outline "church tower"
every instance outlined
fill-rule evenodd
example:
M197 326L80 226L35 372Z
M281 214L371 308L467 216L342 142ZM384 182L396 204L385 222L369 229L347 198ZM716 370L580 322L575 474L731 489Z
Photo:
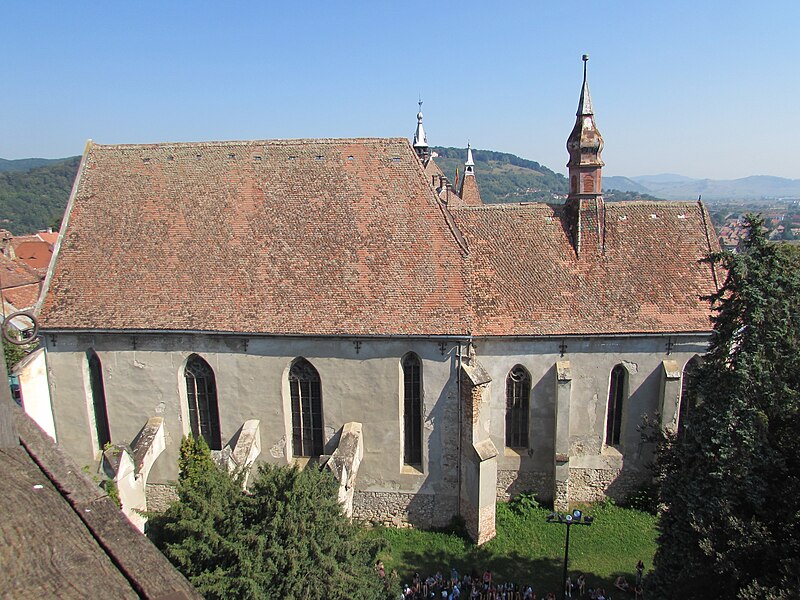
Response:
M417 124L413 140L413 148L424 165L430 157L430 151L423 125L423 114L421 108L423 102L419 99L419 111L417 114Z
M595 124L594 115L587 77L588 55L584 54L582 58L584 63L583 82L574 126L567 140L569 189L565 212L568 219L573 245L579 257L582 249L588 250L590 246L599 253L603 253L605 211L602 196L602 183L601 174L604 164L601 158L603 139Z

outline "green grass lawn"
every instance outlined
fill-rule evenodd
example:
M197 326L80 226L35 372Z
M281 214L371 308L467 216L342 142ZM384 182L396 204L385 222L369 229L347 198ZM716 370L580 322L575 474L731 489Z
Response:
M497 537L480 547L476 547L468 540L455 534L407 529L374 528L368 535L384 539L388 545L381 557L388 571L396 569L401 582L410 582L414 572L418 571L423 577L439 571L448 576L450 567L454 566L462 573L490 569L497 581L511 581L521 584L530 583L539 594L549 591L560 592L564 556L565 526L545 522L549 509L531 508L520 514L503 502L497 504ZM580 571L586 574L588 587L603 586L610 590L617 575L624 574L631 582L635 581L635 565L641 558L647 569L651 567L656 547L656 517L640 511L602 504L585 508L585 514L596 517L592 526L571 526L570 540L569 573L575 578Z

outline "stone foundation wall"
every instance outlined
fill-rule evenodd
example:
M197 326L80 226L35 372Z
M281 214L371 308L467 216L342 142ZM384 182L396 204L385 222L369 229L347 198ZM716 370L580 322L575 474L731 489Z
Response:
M640 485L648 480L650 476L647 471L643 471L611 469L570 469L569 494L570 502L594 502L610 498L616 501L623 500Z
M162 512L166 510L172 502L178 500L177 487L171 484L147 484L146 489L146 493L147 511Z
M552 473L534 471L498 470L497 481L497 499L501 501L508 501L514 496L522 492L533 492L537 498L545 500L552 500L553 494L553 477Z
M396 527L411 526L425 528L446 526L457 513L457 497L427 494L420 494L397 492L378 492L356 491L353 500L353 517L370 523Z

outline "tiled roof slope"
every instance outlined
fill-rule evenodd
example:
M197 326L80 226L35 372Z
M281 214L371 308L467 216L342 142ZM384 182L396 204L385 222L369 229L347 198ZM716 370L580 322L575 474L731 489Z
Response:
M475 319L473 334L479 336L502 335L548 335L708 331L710 327L708 303L699 298L715 289L710 265L697 262L716 246L706 211L699 203L665 202L623 202L606 204L605 253L585 247L577 257L562 221L562 207L542 204L518 205L489 205L452 211L471 248L467 260L471 303Z
M590 247L598 238L585 231L579 257L570 242L563 207L539 204L443 208L407 139L352 139L106 146L89 146L48 281L39 323L46 329L175 330L318 335L499 335L554 335L709 331L709 306L699 298L715 286L710 267L697 261L717 246L706 211L698 203L606 203L604 253Z
M292 334L397 335L464 333L468 328L463 302L462 252L407 139L343 139L107 146L93 145L88 148L40 316L41 326L52 329L184 330Z

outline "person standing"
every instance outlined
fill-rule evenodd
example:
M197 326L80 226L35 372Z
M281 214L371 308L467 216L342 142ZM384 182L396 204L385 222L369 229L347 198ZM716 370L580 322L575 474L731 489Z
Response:
M642 584L644 565L643 561L641 559L637 562L636 569L636 586L641 586Z

